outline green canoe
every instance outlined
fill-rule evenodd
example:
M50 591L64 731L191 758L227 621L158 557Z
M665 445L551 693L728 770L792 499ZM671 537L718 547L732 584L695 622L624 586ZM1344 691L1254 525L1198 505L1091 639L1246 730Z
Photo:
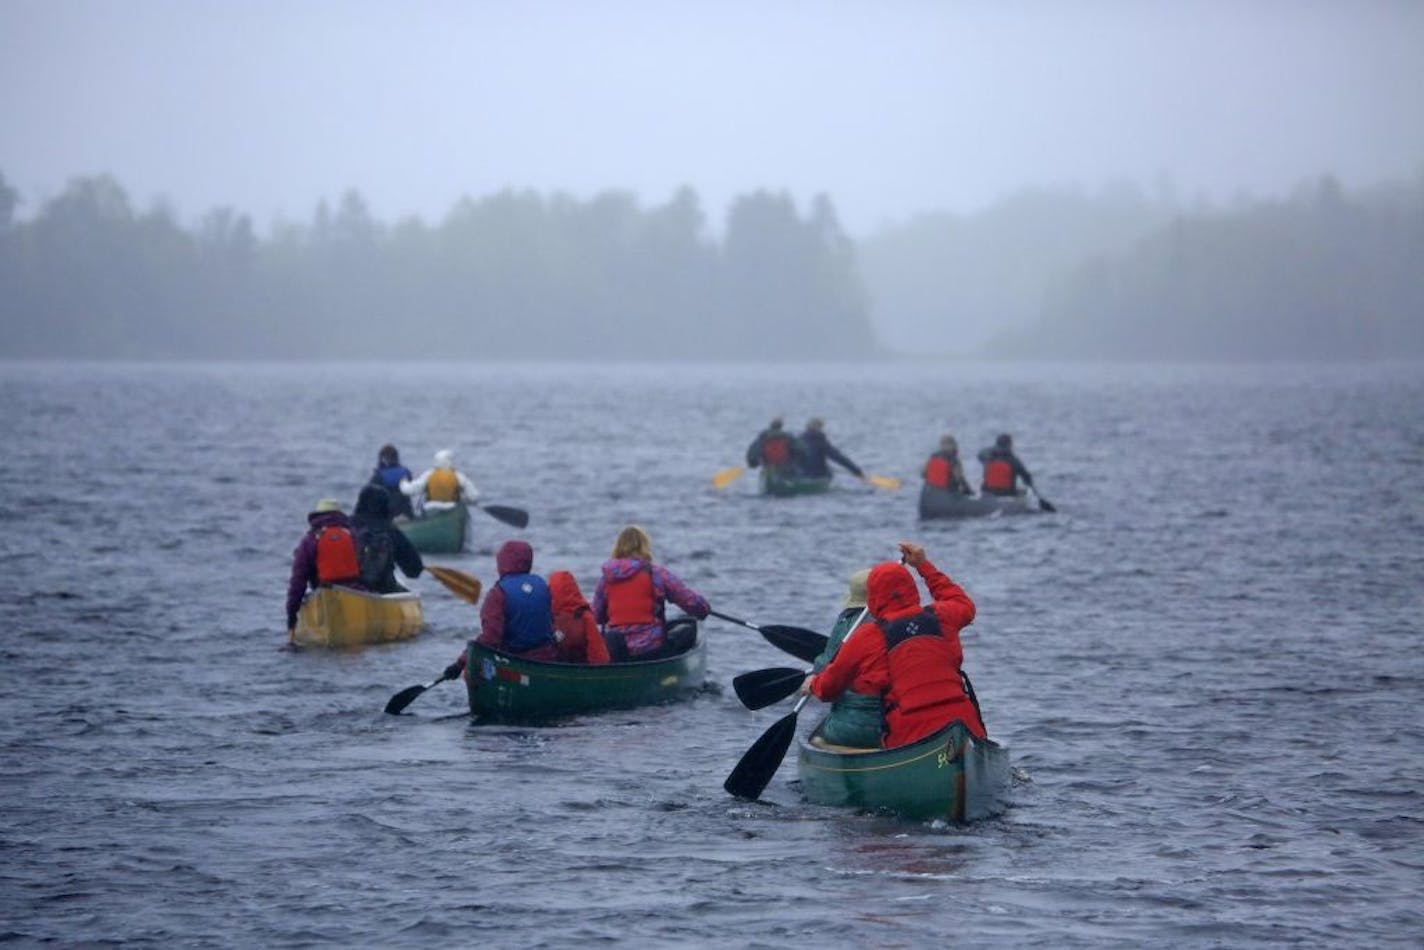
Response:
M462 503L451 508L433 511L428 510L420 517L413 519L396 519L394 523L420 552L432 554L459 553L464 549L469 521L468 507Z
M573 664L532 660L500 652L471 640L467 647L467 691L471 714L481 718L507 722L530 722L601 710L632 708L676 700L702 688L706 664L705 638L699 628L694 645L684 653L665 658L598 665Z
M789 473L773 472L763 467L761 471L761 494L783 497L811 494L824 493L830 488L832 476L807 477Z
M1005 808L1010 775L1007 749L992 740L976 740L958 719L940 731L915 743L894 749L852 750L839 746L818 746L819 726L800 745L798 769L803 795L813 803L888 811L909 819L939 818L962 823L997 814Z
M919 502L919 518L924 519L977 517L996 515L1011 515L1036 513L1039 509L1031 503L1027 495L1001 496L983 493L976 496L969 496L927 484L922 486Z

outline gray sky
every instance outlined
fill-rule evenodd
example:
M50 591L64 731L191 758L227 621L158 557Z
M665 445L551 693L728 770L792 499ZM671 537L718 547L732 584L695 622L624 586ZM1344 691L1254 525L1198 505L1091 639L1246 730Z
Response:
M715 225L731 196L759 187L790 190L802 203L819 190L830 193L849 232L858 236L922 210L973 211L1023 186L1170 180L1182 197L1279 194L1326 171L1355 186L1424 170L1424 1L1122 2L896 2L690 2L493 2L418 0L0 0L0 172L23 193L25 215L77 174L113 173L142 207L163 194L187 221L222 203L252 214L261 228L279 215L305 220L318 200L355 186L385 221L413 212L434 222L458 199L512 187L588 195L607 188L632 189L648 204L664 202L682 183L696 187Z

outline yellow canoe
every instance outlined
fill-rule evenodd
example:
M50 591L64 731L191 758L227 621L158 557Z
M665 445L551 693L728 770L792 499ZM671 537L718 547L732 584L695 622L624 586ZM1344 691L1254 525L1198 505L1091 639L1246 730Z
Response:
M423 627L423 614L419 595L415 591L383 595L341 587L322 587L308 594L301 605L293 638L295 643L306 646L347 647L405 639L415 636Z

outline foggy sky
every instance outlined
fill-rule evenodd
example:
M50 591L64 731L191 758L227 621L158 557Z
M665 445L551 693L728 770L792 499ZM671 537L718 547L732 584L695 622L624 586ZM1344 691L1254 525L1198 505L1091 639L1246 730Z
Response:
M1414 175L1424 167L1424 2L1395 2L1022 2L553 2L262 0L0 0L0 172L21 192L24 217L76 175L111 173L141 207L164 195L186 221L219 204L252 214L262 228L278 216L306 221L317 201L356 187L380 220L415 214L435 222L458 199L513 187L587 195L620 187L660 204L684 183L696 188L715 227L729 198L756 188L788 189L800 201L826 191L854 237L923 210L974 211L1024 186L1135 181L1150 190L1169 180L1180 198L1278 194L1327 171L1349 186Z

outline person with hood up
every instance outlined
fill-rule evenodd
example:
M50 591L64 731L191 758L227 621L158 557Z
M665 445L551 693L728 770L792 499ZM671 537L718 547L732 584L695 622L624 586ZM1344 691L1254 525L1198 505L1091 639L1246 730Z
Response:
M422 557L412 543L391 521L388 493L382 485L368 484L362 488L350 523L356 542L362 579L369 589L383 594L404 592L408 589L395 578L396 567L408 578L418 577L424 569Z
M1014 496L1020 494L1017 483L1019 478L1030 487L1034 486L1032 476L1013 451L1011 435L1005 433L997 436L994 446L977 452L977 457L983 466L981 490L985 495Z
M418 513L426 509L441 510L452 508L457 504L471 504L478 500L480 493L466 476L455 468L453 454L448 448L435 452L434 467L423 472L418 478L402 480L399 484L399 491L416 499L415 509Z
M361 590L368 589L361 576L356 544L350 521L338 500L325 498L318 501L307 517L309 527L294 550L286 602L286 615L289 638L294 635L299 610L306 591L323 586L339 585Z
M858 678L852 680L844 693L834 702L819 731L817 741L827 744L859 748L877 748L881 741L881 693L884 687L883 680L872 675L863 682ZM849 578L849 585L843 608L829 636L826 647L813 663L813 672L822 671L837 654L847 636L868 614L866 603L869 568L855 571Z
M410 470L401 463L398 450L394 445L386 444L380 448L376 466L367 484L380 485L387 491L390 510L392 517L414 517L411 501L400 489L401 482L411 480L413 476Z
M556 648L561 662L597 665L607 664L611 658L590 606L572 574L567 571L555 571L549 575L548 580L551 595Z
M872 568L867 579L867 604L871 618L854 629L825 669L808 676L801 689L824 701L835 701L855 682L857 691L880 689L885 719L884 748L897 748L927 737L956 719L962 720L975 737L986 738L985 728L960 671L963 657L959 631L973 621L976 608L967 594L929 561L922 546L901 541L902 563L884 562ZM918 589L908 567L916 569L929 589L933 602L927 607L920 606Z
M543 661L559 660L554 633L554 622L550 589L544 578L532 572L533 550L528 541L508 540L496 551L496 566L500 577L485 595L480 607L480 632L474 642L503 652ZM459 657L444 670L444 677L451 680L466 672L467 651L462 651Z
M941 437L938 450L932 454L922 469L921 475L926 483L937 488L967 496L974 496L974 490L968 481L959 455L957 442L953 436L947 434Z
M616 660L649 658L661 651L668 642L665 603L669 600L697 619L705 619L710 609L708 602L669 570L653 563L651 539L641 527L629 524L617 536L610 560L604 562L593 600L594 618L602 625L610 656Z
M804 476L814 478L827 478L833 475L827 460L834 461L860 480L865 478L864 472L830 442L824 431L824 421L818 417L812 417L799 438L804 450L804 455L800 462L801 472Z

